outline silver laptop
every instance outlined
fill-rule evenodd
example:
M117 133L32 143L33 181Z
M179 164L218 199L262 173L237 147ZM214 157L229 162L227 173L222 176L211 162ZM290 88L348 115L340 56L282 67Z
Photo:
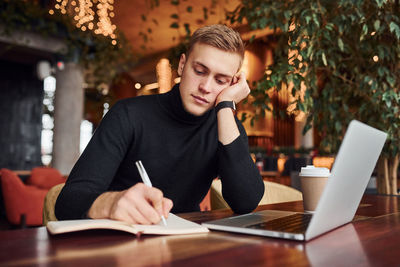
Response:
M331 174L314 213L303 213L273 210L267 210L206 222L202 224L212 230L217 230L265 236L297 240L309 240L331 230L351 221L355 214L385 142L387 134L353 119L349 125L332 168Z

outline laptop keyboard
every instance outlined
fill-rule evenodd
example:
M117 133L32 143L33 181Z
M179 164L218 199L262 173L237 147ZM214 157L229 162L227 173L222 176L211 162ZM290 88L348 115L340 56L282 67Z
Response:
M295 214L286 216L275 219L265 222L255 224L246 226L248 228L267 230L294 233L305 233L305 232L312 217L312 214L295 213Z

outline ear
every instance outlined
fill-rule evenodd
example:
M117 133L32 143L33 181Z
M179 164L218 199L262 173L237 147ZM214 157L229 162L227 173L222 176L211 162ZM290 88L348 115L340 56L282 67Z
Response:
M185 54L181 54L181 56L179 62L178 69L177 71L179 76L182 76L183 71L185 63L186 63L186 58Z

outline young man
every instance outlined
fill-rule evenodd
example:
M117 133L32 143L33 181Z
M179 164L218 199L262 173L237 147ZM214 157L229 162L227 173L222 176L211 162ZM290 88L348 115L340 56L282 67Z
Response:
M250 91L243 73L238 73L244 56L244 46L238 33L223 25L214 25L200 28L193 34L188 52L182 55L179 62L178 73L181 77L181 84L175 85L169 93L125 99L116 103L103 119L84 152L74 167L56 203L55 213L58 219L97 218L108 218L142 224L159 223L162 214L166 217L170 211L176 213L198 211L200 202L208 192L213 179L219 176L222 182L223 196L234 212L239 213L251 212L258 204L264 193L264 184L249 154L246 133L241 123L234 115L234 103L238 103L246 97ZM141 160L152 182L153 187L144 186L135 165L136 160Z

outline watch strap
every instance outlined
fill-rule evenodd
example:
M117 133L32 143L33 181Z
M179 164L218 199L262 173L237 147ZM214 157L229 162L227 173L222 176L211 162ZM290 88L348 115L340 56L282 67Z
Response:
M229 108L233 110L234 111L236 111L236 106L234 101L222 101L218 103L215 108L215 112L218 113L219 110L225 108Z

